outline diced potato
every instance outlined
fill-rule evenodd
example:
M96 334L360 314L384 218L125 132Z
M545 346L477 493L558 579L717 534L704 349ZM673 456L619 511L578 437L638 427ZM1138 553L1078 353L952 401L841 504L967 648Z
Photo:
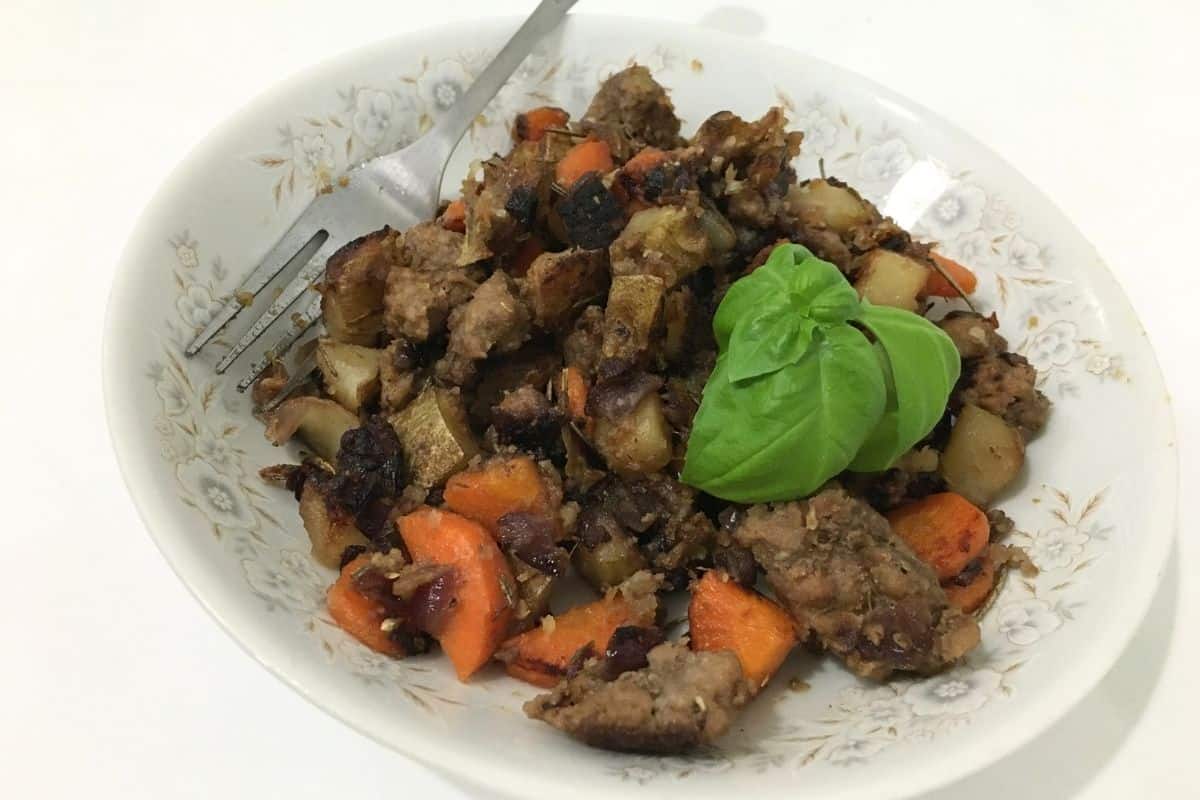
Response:
M387 227L351 242L332 255L327 262L325 278L321 286L323 319L330 338L340 342L368 346L374 345L383 329L383 299L387 274L394 260L396 232Z
M647 563L634 538L626 534L614 534L611 538L592 549L580 544L574 551L572 561L579 574L592 586L600 592L620 584L634 574L647 567Z
M356 345L340 343L328 338L323 338L318 342L315 357L327 391L340 404L356 414L364 405L371 403L378 397L380 389L380 365L383 351Z
M1001 418L976 406L966 405L959 414L941 459L940 470L949 488L977 506L985 507L1017 477L1024 460L1024 442L1018 430L1009 425Z
M605 250L572 250L556 253L543 253L534 260L525 276L523 295L532 312L536 324L543 329L552 330L568 323L577 307L589 300L602 296L607 275Z
M307 480L302 490L299 505L299 512L311 544L313 557L324 566L335 569L339 568L342 554L346 548L352 545L366 546L370 543L367 538L357 527L353 518L337 504L329 501L321 490L317 481Z
M335 461L342 436L348 429L359 427L359 418L332 400L310 396L287 399L270 415L265 433L267 439L276 445L282 445L297 434L317 455L330 462Z
M468 424L460 393L429 384L405 409L389 419L401 444L411 483L427 488L440 485L452 474L464 468L469 460L480 451Z
M656 206L635 213L610 248L611 270L614 276L648 274L662 278L667 288L672 288L689 275L707 264L713 263L730 250L736 241L736 236L729 222L717 212L707 208L683 206Z
M875 249L860 258L858 264L859 270L854 284L860 296L874 304L894 307L915 312L924 287L928 278L929 270L924 264L901 254L882 249Z
M647 353L655 326L659 319L663 303L664 281L654 275L627 275L615 277L612 282L605 311L602 353L604 357L637 360Z
M853 227L873 221L872 209L850 187L824 179L813 179L792 187L788 192L787 205L790 211L803 222L810 225L821 225L840 234L847 234Z
M629 414L615 421L597 417L595 424L594 444L611 469L622 474L644 474L658 471L669 463L672 456L671 433L665 418L661 399L655 391L645 396Z

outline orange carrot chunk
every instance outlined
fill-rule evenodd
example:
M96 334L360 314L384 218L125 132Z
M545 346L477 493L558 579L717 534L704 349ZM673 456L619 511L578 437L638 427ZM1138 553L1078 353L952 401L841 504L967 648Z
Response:
M982 555L988 544L990 530L986 514L959 494L947 492L932 495L894 510L887 515L893 531L907 543L918 557L932 567L940 580L947 580L959 574L973 560Z
M973 293L977 287L978 281L977 277L971 270L957 262L935 252L930 253L934 261L962 288L963 292L969 295ZM935 270L930 270L924 289L926 295L950 298L959 297L958 293L950 283L940 274Z
M563 390L566 400L567 413L570 419L578 424L586 424L587 420L586 406L588 395L588 389L586 381L581 371L575 367L566 367L562 373L562 380Z
M571 609L562 614L544 618L541 625L507 640L497 652L497 658L504 662L509 675L541 687L553 687L564 677L573 659L582 649L590 647L595 655L601 655L616 629L625 626L645 627L654 624L655 604L630 602L621 592L615 591L603 598Z
M459 680L465 681L489 660L503 639L513 613L509 598L515 595L515 585L508 564L491 535L479 524L456 514L428 507L423 507L398 519L397 526L405 545L416 561L426 561L453 567L455 579L448 590L452 593L451 606L435 635L454 667Z
M638 182L642 181L649 172L666 161L666 153L658 148L647 146L641 150L622 166L622 172Z
M547 516L557 524L557 510L553 505L549 486L546 479L532 459L527 456L493 458L477 467L457 473L448 480L443 493L445 507L481 524L495 535L499 532L499 519L506 514L518 511Z
M964 573L942 584L949 602L964 612L969 613L978 609L990 595L995 583L996 575L995 561L988 554L981 559L979 570L972 575Z
M517 115L513 131L515 139L527 141L539 141L545 134L548 129L557 128L564 128L569 118L568 112L560 108L548 106L542 106Z
M693 587L688 611L691 645L694 650L705 651L731 650L738 657L747 680L755 691L763 687L777 670L797 642L793 620L780 606L752 589L742 587L723 573L714 570L706 573Z
M440 222L443 228L461 233L465 233L465 226L466 210L465 203L461 198L450 202L440 217Z
M569 188L580 178L590 172L608 173L614 166L609 146L606 142L588 139L574 146L560 159L556 166L556 182L564 188Z
M371 649L390 656L399 657L406 655L402 646L380 628L389 615L387 610L381 602L360 590L355 584L354 578L361 570L369 568L370 556L365 554L359 556L344 566L338 578L327 592L327 603L330 614L337 625Z

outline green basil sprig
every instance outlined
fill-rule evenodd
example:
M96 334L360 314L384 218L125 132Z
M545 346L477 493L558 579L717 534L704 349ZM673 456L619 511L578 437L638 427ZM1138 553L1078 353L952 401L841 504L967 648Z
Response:
M689 441L681 480L718 497L744 503L784 500L808 495L842 470L883 471L931 430L941 417L960 370L959 356L947 334L918 314L863 302L839 270L796 244L777 246L764 265L732 285L718 309L713 324L720 355L705 388Z

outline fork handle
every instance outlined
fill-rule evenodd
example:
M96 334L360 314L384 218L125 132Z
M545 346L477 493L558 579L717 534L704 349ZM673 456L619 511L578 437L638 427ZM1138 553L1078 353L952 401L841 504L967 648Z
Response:
M465 92L433 127L430 138L436 140L444 150L441 161L447 160L456 145L471 125L540 40L557 26L577 0L543 0Z

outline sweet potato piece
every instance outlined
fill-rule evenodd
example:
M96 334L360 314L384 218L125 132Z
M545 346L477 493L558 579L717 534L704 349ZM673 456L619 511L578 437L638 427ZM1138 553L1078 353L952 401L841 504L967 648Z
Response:
M990 527L985 513L957 493L945 492L932 495L896 509L887 515L893 531L905 541L919 558L932 567L940 580L946 580L959 575L966 566L984 552L988 544Z
M404 648L380 627L389 616L389 612L383 604L360 590L354 583L354 576L362 569L369 568L371 561L370 554L362 554L343 567L338 578L327 592L327 604L331 616L341 628L368 647L383 654L398 657L406 655Z
M588 139L577 144L568 151L557 164L555 170L555 178L557 183L564 188L569 188L578 180L589 172L606 173L613 169L613 161L609 144L603 141Z
M741 586L722 572L710 570L694 585L688 611L692 649L702 651L730 650L738 657L747 681L754 692L760 690L777 670L797 642L793 619L777 604L752 589Z
M465 681L490 659L504 637L512 618L516 588L507 562L491 535L478 523L456 514L428 507L423 507L397 520L397 528L408 550L416 561L426 561L453 567L455 579L452 585L453 605L436 637L452 663L460 681Z
M970 269L947 257L932 251L930 255L935 264L939 267L956 282L966 295L971 295L978 286L978 278ZM959 293L949 281L936 270L931 270L924 289L926 295L949 298L959 297Z
M517 115L514 123L513 134L515 140L540 141L549 128L565 128L570 115L564 109L551 106L541 106Z
M986 554L980 559L977 571L967 570L942 584L949 602L965 613L971 613L978 609L989 597L994 587L996 578L996 565L990 555Z
M493 458L477 467L457 473L447 481L444 492L444 500L447 508L481 524L495 535L499 529L499 519L510 512L525 512L545 516L557 521L557 504L555 494L533 460L527 456Z
M445 209L439 219L442 226L447 229L459 233L465 233L466 204L461 198L450 202Z
M503 643L497 653L497 658L505 663L509 674L528 683L547 688L555 686L565 675L573 659L580 650L590 646L597 655L601 653L617 629L624 626L648 627L654 624L657 607L656 591L657 581L647 572L639 572L601 599L572 609L560 615L544 618L542 624Z

